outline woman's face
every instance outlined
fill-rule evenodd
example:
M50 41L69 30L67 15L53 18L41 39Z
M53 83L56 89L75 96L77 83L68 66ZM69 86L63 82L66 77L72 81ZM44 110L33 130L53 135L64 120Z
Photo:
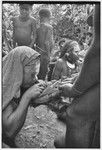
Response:
M28 65L27 64L24 68L24 73L22 87L27 88L28 88L33 85L35 84L33 83L35 83L37 79L37 75L39 72L40 64L40 60L37 60L34 64Z

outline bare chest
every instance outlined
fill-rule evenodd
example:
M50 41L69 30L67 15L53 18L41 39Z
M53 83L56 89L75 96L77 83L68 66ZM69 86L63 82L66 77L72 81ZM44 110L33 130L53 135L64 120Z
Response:
M30 19L26 21L23 22L18 19L16 21L15 19L14 26L16 30L18 30L22 31L20 30L24 31L25 30L26 31L31 30L32 23Z

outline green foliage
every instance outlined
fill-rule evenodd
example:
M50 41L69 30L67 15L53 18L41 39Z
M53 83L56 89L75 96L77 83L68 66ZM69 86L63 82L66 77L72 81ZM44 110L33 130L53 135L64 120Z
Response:
M86 4L87 5L70 4L64 5L66 4L61 5L63 4L34 4L33 7L31 15L37 20L37 25L39 25L39 18L38 14L39 10L43 7L47 7L51 10L52 14L51 23L53 25L54 31L54 37L55 41L57 41L61 38L63 37L70 38L75 40L80 41L81 37L85 34L83 33L87 33L90 28L89 27L86 20L89 15L93 13L94 5ZM19 14L19 8L17 4L3 4L2 7L2 18L3 18L2 22L3 43L5 40L5 36L10 43L11 48L12 46L12 23L11 18ZM6 37L5 35L6 32Z

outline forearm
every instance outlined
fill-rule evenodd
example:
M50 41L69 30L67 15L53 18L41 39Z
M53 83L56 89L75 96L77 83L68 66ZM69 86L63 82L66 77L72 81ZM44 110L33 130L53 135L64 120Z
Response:
M52 74L52 80L59 80L60 78L60 74L62 73L60 73L58 69L57 71L56 65L55 67Z
M67 86L66 89L65 94L70 97L74 97L82 95L82 94L88 90L88 89L97 84L100 82L100 5L96 5L95 7L94 24L94 40L91 47L90 48L86 54L83 64L81 71L77 79L74 84L75 85L69 86L71 87Z
M35 38L31 40L30 47L32 48L35 42Z
M100 74L100 60L99 55L95 55L94 50L92 51L94 52L89 52L86 56L83 64L82 69L74 85L73 84L73 88L74 88L81 92L82 93L86 91L87 91L87 89L99 82ZM97 52L97 49L96 50Z
M52 80L59 80L59 78L58 74L53 74L52 76Z
M16 41L14 37L13 38L13 48L17 47L16 46Z
M10 44L9 43L7 39L6 30L4 28L3 32L4 30L3 35L3 37L5 42L7 46L9 51L11 50Z
M17 108L8 118L8 122L7 120L8 126L7 124L8 128L8 136L11 137L15 137L15 135L19 132L23 125L26 118L26 116L29 104L30 99L28 98L24 95L21 100L18 107Z
M36 29L34 28L33 34L31 40L30 46L32 49L36 40Z
M14 27L15 28L13 23L13 32L12 36L13 44L13 48L17 47L16 46L16 41L15 35L15 31Z

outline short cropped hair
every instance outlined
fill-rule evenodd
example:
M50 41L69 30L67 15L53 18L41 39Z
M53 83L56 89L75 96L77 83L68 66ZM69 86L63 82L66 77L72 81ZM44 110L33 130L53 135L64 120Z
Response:
M79 45L76 41L71 40L67 40L64 44L61 52L60 57L61 58L64 56L67 51L70 51L68 52L73 51L79 51L80 50Z
M70 47L71 47L71 44L72 40L69 40L65 42L62 49L60 56L60 58L62 58Z
M66 40L67 39L63 38L59 40L58 44L60 47L62 43L66 41Z
M18 7L28 7L26 6L32 7L33 5L34 4L26 3L22 3L18 5L20 6Z
M42 19L43 17L46 18L50 18L51 17L51 13L49 9L45 8L43 8L39 11L39 15Z

